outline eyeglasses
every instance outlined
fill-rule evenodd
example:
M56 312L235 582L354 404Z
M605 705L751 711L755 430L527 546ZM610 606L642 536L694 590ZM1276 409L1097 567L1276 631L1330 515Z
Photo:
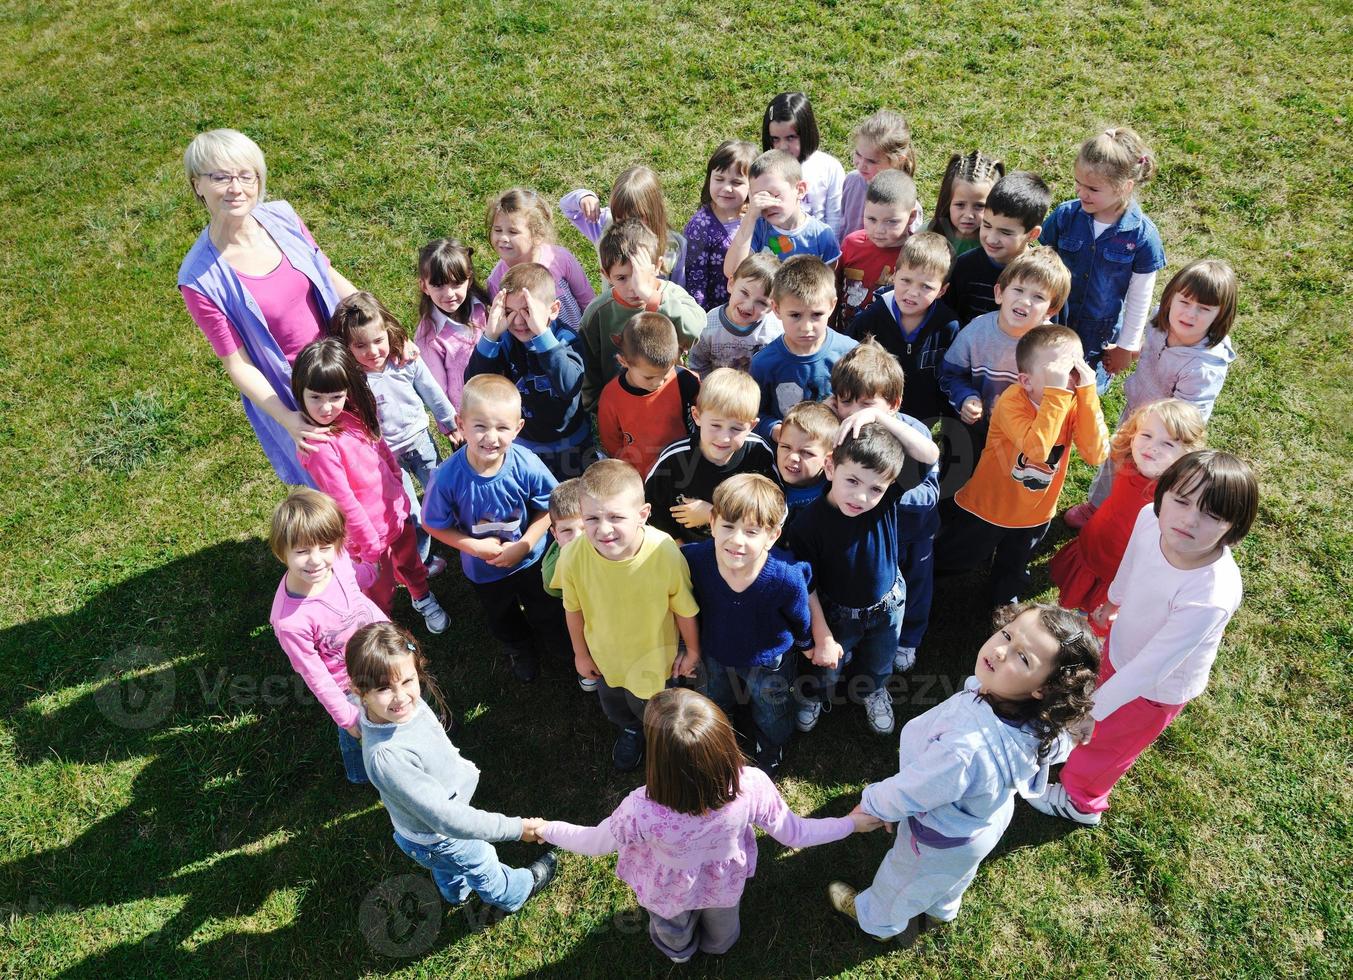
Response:
M251 187L255 185L258 179L258 174L251 172L244 172L235 174L220 172L211 172L203 175L217 188L227 188L232 181L238 181L242 187Z

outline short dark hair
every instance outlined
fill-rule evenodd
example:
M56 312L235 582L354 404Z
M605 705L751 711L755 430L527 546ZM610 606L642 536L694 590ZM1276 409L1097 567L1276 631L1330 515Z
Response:
M629 367L634 367L636 361L641 360L655 368L667 370L675 364L680 354L679 343L675 326L665 314L649 311L644 311L628 319L622 329L618 346Z
M635 218L613 222L604 231L598 244L598 255L602 271L608 273L614 266L631 261L637 254L646 253L654 265L658 265L662 257L657 236L642 222Z
M1154 498L1154 512L1158 517L1165 494L1173 492L1184 497L1199 492L1198 506L1203 512L1232 525L1221 541L1228 546L1238 544L1248 533L1257 515L1259 492L1258 483L1249 465L1234 455L1216 449L1204 449L1186 455L1175 461L1158 480Z
M1044 180L1034 173L1025 171L1013 171L999 179L989 192L986 203L987 213L1016 219L1020 222L1026 234L1044 222L1052 202L1052 192Z
M883 474L889 480L895 480L901 473L907 457L900 441L882 425L871 422L861 427L856 435L838 444L832 452L833 463L838 466L847 462L853 462L867 469Z
M651 801L679 813L701 815L720 809L738 797L743 759L733 730L723 712L707 697L689 689L671 688L659 692L649 699L644 712L643 725L647 753L646 776L646 794Z
M768 150L773 146L768 128L772 122L793 122L800 144L799 162L804 161L818 149L820 144L819 130L809 98L803 92L788 92L775 95L763 115L762 134L762 150Z

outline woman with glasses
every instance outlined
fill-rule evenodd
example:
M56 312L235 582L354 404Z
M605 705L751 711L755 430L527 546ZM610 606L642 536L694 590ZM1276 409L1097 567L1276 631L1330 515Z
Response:
M184 155L186 174L195 196L206 207L210 220L181 264L177 282L191 316L210 342L231 381L242 395L247 415L276 474L286 483L313 485L297 459L297 449L310 450L328 440L327 430L304 421L290 391L291 364L302 348L325 334L325 327L338 301L357 290L349 281L333 269L300 218L285 201L265 201L267 167L261 150L249 137L232 129L217 129L196 135Z

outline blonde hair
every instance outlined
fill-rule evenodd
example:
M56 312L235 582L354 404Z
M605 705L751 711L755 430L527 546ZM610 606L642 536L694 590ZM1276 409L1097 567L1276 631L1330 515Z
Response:
M862 139L873 145L887 160L889 169L897 170L913 177L915 173L916 161L909 125L901 114L884 108L858 122L852 133L852 141L856 148Z
M1071 275L1055 248L1039 248L1026 251L1005 266L998 278L997 284L1003 291L1013 282L1030 282L1047 291L1050 297L1049 316L1056 314L1066 302L1071 286Z
M897 270L908 268L919 272L938 276L942 282L948 280L952 267L954 255L953 245L943 235L936 232L921 232L908 238L904 243L895 262Z
M500 212L505 215L524 214L528 230L536 243L546 243L554 241L554 231L552 210L548 200L532 189L521 187L512 187L500 193L489 202L486 212L486 232L491 238L494 220Z
M591 464L583 473L580 486L581 494L600 500L609 499L621 496L636 498L642 503L645 497L643 478L631 463L618 459L601 459Z
M670 229L661 184L655 172L645 165L634 165L625 170L618 176L611 189L609 201L612 222L622 222L628 219L636 219L651 231L659 242L667 242Z
M1182 453L1194 452L1206 446L1206 422L1197 407L1180 399L1170 398L1157 400L1143 405L1131 413L1119 427L1110 440L1110 457L1115 467L1120 467L1131 458L1131 443L1146 421L1153 414L1159 419L1169 435L1181 445Z
M664 370L669 369L676 363L680 350L675 326L666 315L656 312L644 311L630 318L623 326L618 346L627 363L632 367L636 360L643 360L653 367Z
M710 413L738 421L751 421L757 419L761 401L761 391L755 380L747 373L728 367L715 369L702 379L697 400L697 408L701 414Z
M505 274L500 282L498 291L507 294L525 289L539 301L547 305L553 303L557 297L557 289L554 276L546 267L534 262L525 262L512 267Z
M740 473L727 479L715 488L711 502L713 517L731 522L741 522L757 527L776 530L782 526L787 515L787 507L783 492L768 478L760 474Z
M1077 163L1090 168L1117 187L1122 187L1130 180L1138 187L1152 178L1158 169L1156 158L1151 150L1134 130L1126 127L1111 127L1085 141L1078 150Z
M552 522L577 518L581 513L581 497L583 486L581 478L572 478L559 482L550 494L548 508L549 515Z
M331 545L341 547L346 539L346 520L340 508L330 496L312 488L300 488L293 491L276 507L272 516L268 540L269 547L278 560L286 564L288 551L297 547Z
M748 171L749 181L767 174L779 176L792 186L803 180L801 163L794 156L784 151L772 149L762 153L754 159Z
M773 282L772 298L777 302L789 296L808 304L822 301L831 302L834 308L836 295L834 272L815 255L800 255L792 257L781 264Z
M900 404L903 395L904 373L896 357L881 346L871 335L867 335L863 340L840 358L832 368L830 378L833 393L850 401L880 397L891 405Z
M1234 270L1227 262L1216 259L1202 259L1188 264L1173 276L1163 292L1154 325L1158 329L1169 332L1169 310L1175 296L1181 293L1201 304L1218 307L1218 313L1209 328L1206 336L1209 346L1215 346L1228 336L1233 326L1236 312L1238 283Z
M829 451L833 448L841 422L827 405L821 402L805 400L791 407L781 420L781 432L791 426L800 430L816 443L821 444L825 450Z
M234 129L222 128L199 133L189 144L184 155L184 165L189 184L195 195L200 199L192 185L195 178L206 174L221 166L233 164L252 170L258 175L258 202L265 201L267 168L264 156L260 148L250 137Z
M466 381L462 393L461 417L469 416L485 405L500 405L514 409L517 417L521 415L521 395L516 385L504 376L493 374L480 374Z

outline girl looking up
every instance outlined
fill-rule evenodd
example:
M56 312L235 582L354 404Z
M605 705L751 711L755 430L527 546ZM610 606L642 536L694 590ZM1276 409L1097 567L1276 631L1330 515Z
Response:
M988 194L997 181L1006 174L1003 162L990 156L979 150L973 150L965 154L953 153L947 164L936 201L934 216L927 229L943 234L953 247L956 257L980 246L979 233Z
M434 378L458 413L465 368L486 321L489 298L477 282L472 260L473 249L455 240L442 238L431 241L420 250L417 264L419 320L414 339Z
M487 284L489 299L497 294L502 279L510 269L525 263L535 263L547 268L555 279L556 297L560 303L559 319L571 329L577 332L582 312L595 297L595 292L577 258L567 249L554 243L553 217L549 203L535 191L525 188L515 187L501 193L489 203L486 222L489 239L500 259L491 272Z
M838 240L842 237L842 192L846 173L839 160L819 148L820 136L812 106L807 96L799 91L778 94L767 107L762 119L762 150L778 149L787 152L799 160L808 188L802 202L804 210L831 227Z
M745 210L749 194L748 170L757 153L752 143L729 139L718 146L707 164L705 181L701 193L701 206L685 227L684 233L688 243L685 284L687 291L706 310L714 309L729 301L729 284L723 270L725 256Z
M863 212L868 185L878 173L889 169L901 171L911 178L915 175L915 153L908 124L903 116L890 110L880 110L858 123L852 134L854 170L845 175L842 191L842 217L841 238L863 227ZM924 222L923 209L917 201L907 235L914 235L920 231Z
M380 562L380 573L367 592L387 616L390 610L396 578L409 589L414 608L423 615L429 633L439 634L448 628L449 618L427 586L427 571L418 554L415 532L408 521L409 505L397 463L381 437L376 403L362 370L344 343L332 336L308 344L297 357L291 378L294 398L310 424L329 427L330 440L301 456L301 463L319 488L335 500L347 521L349 551L358 562Z
M584 237L595 244L599 243L603 233L612 222L621 222L632 218L638 220L656 236L663 249L658 275L684 288L688 245L686 238L669 226L661 184L655 172L645 165L634 165L621 172L612 186L608 205L603 207L596 193L584 188L572 191L559 201L560 210Z

